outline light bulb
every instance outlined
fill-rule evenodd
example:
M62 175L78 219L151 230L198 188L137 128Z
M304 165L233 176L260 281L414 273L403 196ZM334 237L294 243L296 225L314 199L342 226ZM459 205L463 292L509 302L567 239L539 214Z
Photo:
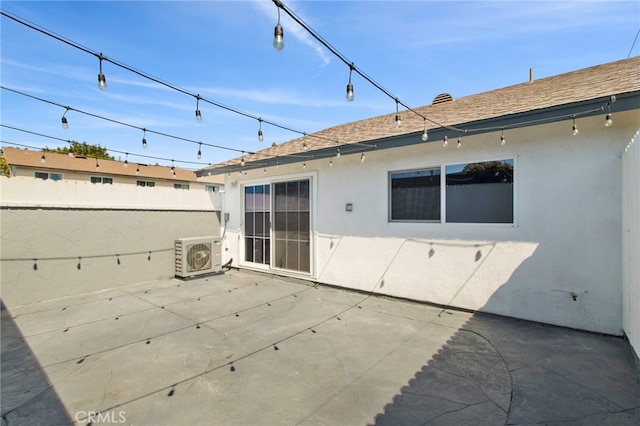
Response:
M330 161L329 166L332 167L333 167L333 162L331 158Z
M284 47L284 36L283 29L280 23L279 23L275 26L274 33L274 37L273 44L274 48L278 51L281 51Z
M575 136L579 134L579 132L576 124L573 124L572 130L572 134Z
M400 128L401 126L401 119L399 114L396 114L395 120L396 124L396 128Z
M443 147L446 147L448 144L448 137L445 135L443 139Z
M200 159L201 159L202 155L200 148L197 154L197 158Z
M62 116L61 121L63 130L64 129L68 129L68 122L66 117L64 116Z
M41 157L41 163L45 163L46 159L45 158L44 152Z
M501 135L500 139L500 143L501 145L505 145L506 141L504 135Z
M261 143L264 139L262 130L259 130L258 133L258 138Z
M423 142L426 142L428 139L428 135L426 127L425 130L424 130L421 138Z
M106 90L107 86L106 82L106 78L102 72L101 71L98 75L98 85L100 90Z
M146 138L143 137L142 142L143 149L146 149L147 147L147 143Z
M353 85L350 83L347 84L346 93L346 100L350 102L352 102L354 99L354 94Z
M125 159L124 166L126 169L128 166L128 161L129 160Z
M336 156L338 159L341 155L340 149L338 148L337 151Z
M201 111L198 109L196 109L195 114L196 118L199 123L203 121L202 120Z
M608 127L612 126L613 122L611 113L609 113L606 115L605 122L605 126Z
M365 156L364 151L361 155L361 163L364 163L365 159Z
M308 147L306 142L303 142L303 150L306 151L307 151Z
M458 138L457 143L457 148L461 148L461 140L462 139Z
M245 165L245 161L243 156L241 159L241 166L244 167Z

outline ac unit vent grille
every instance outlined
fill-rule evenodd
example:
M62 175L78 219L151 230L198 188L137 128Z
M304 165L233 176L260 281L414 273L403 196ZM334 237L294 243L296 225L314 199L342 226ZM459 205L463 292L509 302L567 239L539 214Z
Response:
M175 242L175 266L176 276L181 277L187 277L214 271L216 267L220 268L220 261L221 259L219 247L219 241L213 237L205 237L201 238L189 238L177 239Z

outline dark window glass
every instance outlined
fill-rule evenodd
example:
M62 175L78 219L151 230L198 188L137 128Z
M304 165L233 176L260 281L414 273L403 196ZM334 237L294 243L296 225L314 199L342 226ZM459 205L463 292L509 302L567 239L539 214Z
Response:
M514 175L514 162L511 158L506 160L452 165L446 167L446 221L456 223L514 223L514 193L513 189Z
M35 178L46 180L50 177L49 176L48 173L44 172L35 172Z
M391 189L390 196L391 200L390 205L390 221L436 221L440 220L440 212L441 208L440 197L440 168L390 173L390 183Z

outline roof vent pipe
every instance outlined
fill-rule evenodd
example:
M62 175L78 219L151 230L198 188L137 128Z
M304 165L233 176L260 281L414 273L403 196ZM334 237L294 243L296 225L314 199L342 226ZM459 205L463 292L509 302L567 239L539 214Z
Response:
M532 83L534 80L534 73L533 68L529 68L529 83Z

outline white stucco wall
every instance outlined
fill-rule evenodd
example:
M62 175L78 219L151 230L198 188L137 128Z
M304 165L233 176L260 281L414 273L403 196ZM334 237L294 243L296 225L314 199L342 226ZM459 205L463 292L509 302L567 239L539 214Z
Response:
M464 137L459 150L452 139L445 149L440 141L401 148L366 152L366 162L360 163L360 153L334 159L330 169L328 159L308 161L305 169L299 164L250 171L246 175L235 173L226 180L225 211L230 213L223 256L242 265L242 246L241 191L245 183L255 184L311 176L314 201L312 206L315 262L308 278L318 282L582 329L618 335L622 334L621 210L620 155L637 128L637 113L616 113L614 127L603 127L603 117L582 118L578 122L581 134L572 137L570 121L505 131L507 145L499 146L500 132ZM392 171L508 158L515 158L515 225L497 225L429 223L392 223L388 221L388 172ZM353 212L345 212L345 203L353 203Z
M634 349L636 354L640 354L640 228L640 129L626 147L622 155L622 199L623 203L622 222L623 255L622 259L623 267L623 325L625 333Z

